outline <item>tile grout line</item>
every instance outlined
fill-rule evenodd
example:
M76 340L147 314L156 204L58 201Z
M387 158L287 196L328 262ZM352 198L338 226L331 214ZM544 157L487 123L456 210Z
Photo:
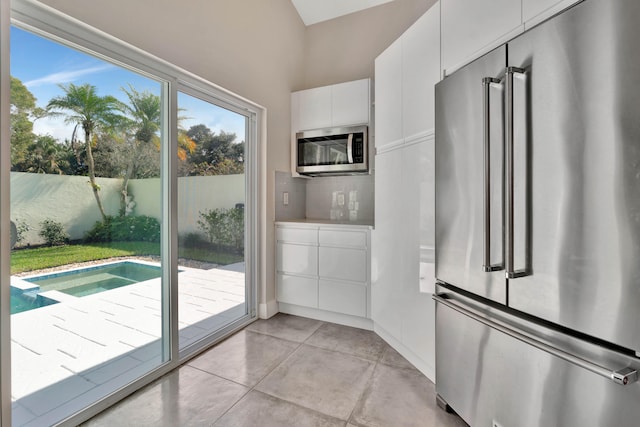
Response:
M376 371L385 351L387 351L383 349L378 356L370 375L367 381L367 383L357 400L346 422L363 427L367 426L360 423L356 423L353 419L354 413L358 407L362 402L363 399L372 388L373 386L373 379Z
M251 330L244 328L243 331L257 333L288 342L296 343L297 347L292 350L290 354L281 361L275 365L251 387L223 377L215 374L212 374L213 375L248 388L248 390L232 405L217 418L213 422L211 425L212 427L243 400L248 394L254 391L291 404L295 404L267 393L255 389L263 380L297 352L304 343L304 342L291 341L286 339L269 334ZM206 371L202 371L204 372L211 373ZM310 409L309 407L304 409ZM311 335L316 332L314 331Z

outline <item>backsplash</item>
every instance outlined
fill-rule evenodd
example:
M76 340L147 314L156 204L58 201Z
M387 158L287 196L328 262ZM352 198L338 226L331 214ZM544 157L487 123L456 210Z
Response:
M373 175L339 176L335 177L293 178L289 172L275 171L275 217L276 221L300 219L345 221L355 221L373 224L374 218L374 179ZM288 193L288 206L283 203L284 193Z
M300 219L306 217L306 189L307 179L301 178L293 178L289 172L285 172L275 171L275 220L278 221ZM283 204L284 193L288 193L288 205Z
M370 175L345 176L313 178L307 182L306 215L308 219L349 221L369 222L373 225L374 213L374 177Z

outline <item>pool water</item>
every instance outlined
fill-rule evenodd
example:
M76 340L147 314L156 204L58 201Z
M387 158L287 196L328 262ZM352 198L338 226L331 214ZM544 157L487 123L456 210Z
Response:
M161 277L161 267L127 261L116 263L41 276L27 278L23 280L39 285L41 292L55 290L77 297L81 297L117 288L139 282Z
M32 291L20 293L21 292L14 292L12 287L11 304L10 314L14 314L35 309L57 303L59 301L56 301L38 294L36 292Z

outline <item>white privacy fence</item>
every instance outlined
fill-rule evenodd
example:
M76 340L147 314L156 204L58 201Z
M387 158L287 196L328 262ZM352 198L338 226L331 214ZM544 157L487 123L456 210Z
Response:
M28 231L24 232L21 245L44 243L39 235L40 223L47 218L62 223L71 239L81 239L84 235L101 217L88 178L84 176L55 175L11 172L11 219L18 225L22 224L28 226ZM245 175L220 175L216 176L190 177L178 177L178 233L198 231L197 222L200 212L210 209L231 208L245 201ZM145 215L161 220L161 195L160 178L133 180L129 181L129 192L135 204L131 215ZM97 182L100 187L100 195L107 215L118 215L120 207L120 187L123 180L116 178L97 178Z

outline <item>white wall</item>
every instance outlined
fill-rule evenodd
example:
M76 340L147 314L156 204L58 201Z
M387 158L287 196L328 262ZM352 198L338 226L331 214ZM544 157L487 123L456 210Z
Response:
M71 239L81 239L85 234L101 217L87 177L11 172L11 220L28 225L29 231L25 233L22 245L30 244L34 245L44 243L38 234L41 222L46 219L51 219L62 223ZM231 208L238 203L245 203L245 175L226 175L222 176L184 177L178 178L179 205L178 210L178 233L199 231L197 225L200 212L208 209ZM129 194L133 196L135 202L134 215L145 215L161 220L160 199L161 201L160 179L130 180ZM122 180L115 178L96 178L101 188L100 193L106 215L117 215L120 207L119 193Z
M223 208L227 209L232 208L238 203L245 203L245 175L220 175L222 176L178 177L178 234L199 231L197 225L200 212L211 209ZM136 205L134 211L135 215L146 215L160 219L160 180L156 179L130 180L130 194L133 194Z
M35 244L44 243L38 235L41 222L46 219L51 219L62 223L72 239L81 239L85 232L93 226L95 222L102 219L87 176L68 176L11 172L11 220L26 223L30 229L25 235L24 244L28 243ZM121 179L96 178L97 183L101 186L100 193L106 215L117 215L119 207L119 192Z
M381 53L434 4L437 0L400 0L386 3L375 7L309 26L306 33L304 86L297 89L304 89L347 81L374 77L374 60Z

